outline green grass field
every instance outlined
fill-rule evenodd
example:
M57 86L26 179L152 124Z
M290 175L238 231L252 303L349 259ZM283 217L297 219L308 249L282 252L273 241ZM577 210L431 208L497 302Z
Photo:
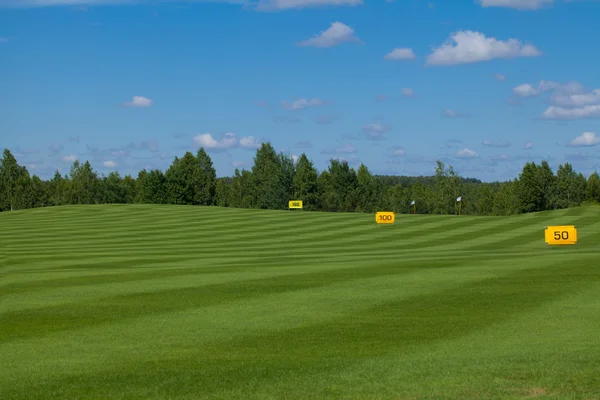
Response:
M186 206L117 205L113 206L71 206L0 213L1 270L0 303L0 399L12 399L472 399L600 399L600 207L592 206L511 217L485 217L398 215L394 226L376 225L374 215L229 209ZM549 248L544 242L545 225L575 224L580 232L578 245Z

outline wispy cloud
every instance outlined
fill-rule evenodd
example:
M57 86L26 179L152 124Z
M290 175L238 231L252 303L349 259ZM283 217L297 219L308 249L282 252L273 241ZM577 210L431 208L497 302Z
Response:
M402 60L412 60L416 59L416 56L411 48L396 48L391 51L392 52L387 53L384 57L385 60L391 60L395 61Z
M372 124L367 124L362 127L362 131L371 139L376 140L381 140L385 139L384 134L385 133L391 130L391 127L387 125L383 125L378 123L374 123Z
M469 113L459 112L456 111L451 109L447 109L442 112L442 116L445 117L450 118L454 118L469 117L470 115Z
M482 145L489 147L500 148L506 148L511 146L510 142L505 140L496 140L498 141L490 140L484 140L483 142L482 140Z
M133 96L131 100L131 101L123 103L123 106L128 107L149 107L153 104L152 100L143 96Z
M312 8L330 6L355 6L363 4L363 0L259 0L256 9L262 11L277 11L293 9Z
M340 22L333 22L327 30L323 31L312 38L302 41L298 43L299 46L308 47L324 48L336 46L346 42L354 42L359 43L363 42L355 35L354 29Z
M542 8L553 4L554 0L479 0L479 4L483 7L499 7L512 8L522 10L537 10Z
M328 148L321 151L322 154L345 154L356 153L358 149L354 148L351 144L345 144L341 147L335 148Z
M305 99L306 98L302 98L291 102L286 100L282 101L281 104L282 108L289 110L301 110L301 109L317 107L325 105L326 103L325 101L317 98L313 98L309 100Z

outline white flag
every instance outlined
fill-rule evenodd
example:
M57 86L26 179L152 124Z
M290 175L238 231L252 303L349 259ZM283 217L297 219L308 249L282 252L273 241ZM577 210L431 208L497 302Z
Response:
M410 205L414 205L415 203L414 199L410 204Z
M458 202L460 202L462 198L460 195L456 200Z

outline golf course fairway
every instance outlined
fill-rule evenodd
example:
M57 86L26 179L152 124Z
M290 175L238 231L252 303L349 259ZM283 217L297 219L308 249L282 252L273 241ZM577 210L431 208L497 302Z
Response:
M397 214L394 225L376 225L374 214L234 209L214 207L155 205L100 205L52 207L0 213L0 399L13 399L583 399L600 399L600 206L591 206L506 217L438 216ZM579 242L568 246L548 246L544 241L545 226L575 225Z

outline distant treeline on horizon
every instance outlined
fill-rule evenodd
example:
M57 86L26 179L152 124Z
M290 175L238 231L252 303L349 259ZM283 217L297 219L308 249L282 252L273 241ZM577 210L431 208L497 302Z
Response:
M158 169L140 171L136 177L112 172L105 176L98 174L89 162L74 161L68 174L62 175L57 171L52 179L43 180L18 164L9 149L5 149L0 164L0 211L77 204L175 204L267 209L287 209L289 200L302 200L307 211L360 212L392 211L396 213L440 214L456 214L458 210L457 198L461 198L461 214L476 215L507 215L566 208L580 205L584 202L600 202L600 175L595 171L587 180L568 163L559 166L555 174L546 161L539 163L527 162L517 178L503 182L483 182L477 179L460 177L452 168L437 160L434 176L388 176L372 175L363 163L355 170L345 161L331 159L327 170L319 171L304 153L295 162L291 156L276 152L271 143L263 143L256 153L251 169L236 169L232 177L217 178L211 158L202 147L195 155L188 151L181 158L176 157L165 172Z

